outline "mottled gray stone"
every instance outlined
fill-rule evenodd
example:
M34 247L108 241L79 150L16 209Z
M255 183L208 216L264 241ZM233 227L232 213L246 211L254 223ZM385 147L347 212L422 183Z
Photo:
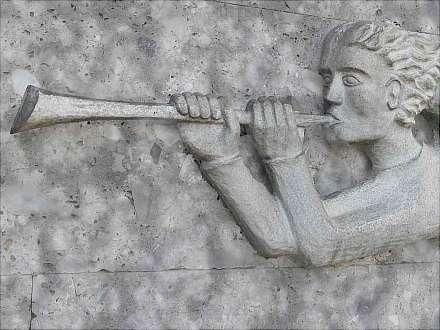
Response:
M312 272L297 268L284 270L271 269L297 265L289 258L266 259L257 255L213 190L203 179L194 161L184 148L175 127L146 121L69 124L10 137L9 131L26 83L33 83L50 90L98 98L167 102L170 94L191 90L229 96L235 108L241 107L252 97L265 94L285 93L304 94L303 103L320 110L320 81L315 72L322 37L342 20L371 19L376 9L372 3L353 4L349 2L302 2L304 15L200 1L162 2L67 1L1 2L1 76L0 84L1 196L1 274L69 272L73 274L38 276L33 293L38 301L33 327L54 328L126 326L145 328L145 321L154 326L243 328L249 326L284 327L290 324L297 327L370 327L438 328L438 264L399 264L439 261L438 240L424 241L361 260L357 263L397 263L396 265L331 268ZM336 172L344 174L346 187L358 183L365 169L365 161L356 151L346 147L329 150L318 143L320 133L311 132L317 143L310 146L311 167L315 173L327 166L322 183L324 195L341 184L326 180ZM392 17L407 29L433 31L437 2L384 1L374 3L382 8L383 16ZM242 136L241 151L254 175L264 181L248 136ZM155 273L81 274L76 273L101 270L158 271L173 268L197 268L201 271L168 271ZM30 277L26 277L26 285L6 286L5 297L15 297L30 283ZM256 267L268 269L216 271L211 268ZM268 6L285 6L271 1ZM24 296L30 302L29 289Z
M2 4L2 75L2 184L2 239L12 243L1 259L3 274L57 271L144 270L186 267L201 268L247 265L293 265L289 259L269 261L255 255L215 193L203 179L184 149L174 126L148 123L144 121L70 124L12 136L8 134L22 91L13 82L26 75L13 73L24 68L45 88L93 97L134 100L139 99L166 101L169 94L187 89L228 93L236 107L242 107L252 95L296 90L303 85L310 87L306 103L319 107L314 75L310 70L317 62L316 52L325 33L340 22L309 17L213 3L193 2L113 3L109 6L95 2L68 3L64 2L10 2ZM354 151L338 150L337 163L351 184L356 181L362 162ZM427 245L428 250L417 254L393 251L380 258L390 261L439 258L435 242ZM319 169L331 153L318 145L311 145L312 169ZM155 38L157 50L146 57L144 45L138 49L139 38ZM257 159L247 139L243 136L242 149L248 149L250 160ZM116 14L121 11L134 13L131 17ZM300 33L297 27L305 25L309 28ZM174 17L165 24L163 17ZM257 173L259 167L249 160ZM196 12L199 20L190 19Z
M359 266L340 268L328 268L312 270L296 269L242 269L202 271L177 271L145 273L120 273L116 274L102 273L75 275L38 275L34 281L33 310L36 316L32 321L32 329L57 329L67 327L74 329L87 329L110 328L114 329L181 328L189 329L206 328L242 329L257 328L315 328L324 329L347 328L418 329L438 328L438 281L431 280L438 272L438 263L380 266Z
M370 1L354 0L349 1L331 0L304 1L300 0L275 1L267 0L231 0L225 1L219 0L219 2L235 4L236 5L254 7L293 13L304 15L317 16L326 19L330 19L350 21L363 20L388 20L399 26L412 31L439 34L439 25L440 5L438 1L425 0L421 1L414 0L400 1Z
M32 276L28 275L21 275L17 276L13 275L14 276L1 276L0 279L0 329L29 329L31 316L31 300L32 280Z

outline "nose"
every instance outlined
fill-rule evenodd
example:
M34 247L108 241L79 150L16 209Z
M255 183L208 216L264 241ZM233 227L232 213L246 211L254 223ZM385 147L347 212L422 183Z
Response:
M333 79L325 96L324 97L326 102L332 105L339 105L343 103L343 87L341 82L338 82L338 79Z

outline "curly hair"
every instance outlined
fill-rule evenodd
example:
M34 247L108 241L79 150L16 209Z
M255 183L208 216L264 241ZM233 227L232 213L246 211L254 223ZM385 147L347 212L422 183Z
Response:
M401 124L408 127L413 126L415 122L415 116L424 110L433 108L436 93L440 80L440 43L437 36L407 31L400 28L389 22L377 23L366 21L352 23L345 23L332 30L327 37L325 43L335 43L339 44L342 39L346 46L355 46L375 52L383 57L403 86L402 101L395 119Z

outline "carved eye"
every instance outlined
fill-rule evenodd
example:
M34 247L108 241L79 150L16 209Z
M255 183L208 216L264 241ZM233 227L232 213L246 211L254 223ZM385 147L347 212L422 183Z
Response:
M355 86L360 84L362 82L359 79L352 75L346 75L344 76L343 76L342 80L344 84L344 85L349 86Z

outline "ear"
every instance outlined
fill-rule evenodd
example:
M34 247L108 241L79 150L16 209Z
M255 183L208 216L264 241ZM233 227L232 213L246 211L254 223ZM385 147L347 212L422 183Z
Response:
M390 110L393 110L399 107L400 103L401 95L401 83L399 80L395 79L390 79L386 84L386 92L387 104Z

